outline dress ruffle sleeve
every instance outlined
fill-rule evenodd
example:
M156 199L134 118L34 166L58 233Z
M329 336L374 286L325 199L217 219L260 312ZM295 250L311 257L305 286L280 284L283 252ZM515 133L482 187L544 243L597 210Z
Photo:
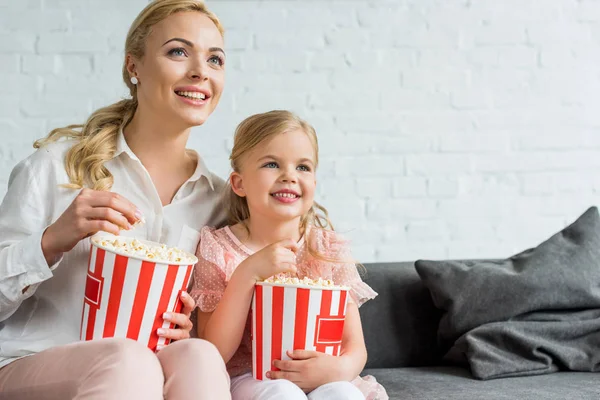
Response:
M205 227L201 230L201 236L199 245L196 254L198 258L198 262L194 270L194 274L193 285L190 291L190 295L196 302L197 306L201 312L213 312L222 297L226 287L228 278L228 253L215 235L215 228Z
M333 231L317 228L312 228L311 239L314 247L327 258L333 260L339 260L339 262L330 262L315 260L320 264L329 264L331 269L331 278L336 285L350 287L350 296L354 303L359 307L367 301L376 297L377 293L368 285L362 281L357 266L353 260L348 240L344 239L341 235ZM321 269L324 270L327 268L323 265Z

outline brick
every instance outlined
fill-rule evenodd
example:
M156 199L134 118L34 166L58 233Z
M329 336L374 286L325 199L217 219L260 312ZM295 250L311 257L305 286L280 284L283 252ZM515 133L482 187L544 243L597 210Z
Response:
M487 196L513 198L519 195L519 187L520 185L518 177L514 173L506 172L504 173L485 174L483 175L463 176L458 178L460 190L460 194L471 196Z
M22 56L22 72L29 75L34 75L38 74L40 75L53 74L57 72L58 66L58 60L56 56L50 54L48 55L34 55L26 54Z
M448 198L456 197L459 193L459 186L458 179L454 178L432 177L434 178L427 178L427 194L431 197L437 198L450 197Z
M592 193L595 189L594 183L598 172L591 172L573 171L575 172L531 173L521 174L519 178L521 185L521 194L528 196L553 195L557 193L571 193L575 194L582 193Z
M427 154L429 155L406 156L407 170L408 175L430 176L433 175L442 175L465 174L471 172L471 166L470 157L463 155L435 154Z
M58 74L63 75L67 75L71 76L76 75L90 75L92 72L92 57L85 55L63 55L58 57L57 62L57 70ZM114 75L118 75L117 71ZM103 75L101 72L99 75Z
M399 198L427 197L427 182L425 178L415 177L401 177L399 178L395 178L393 182L393 196Z
M324 197L328 198L332 198L337 196L341 198L355 198L357 193L356 186L353 179L326 179L318 180L317 191Z
M103 33L117 29L120 31L127 30L137 15L146 4L134 5L130 2L122 3L118 5L118 13L115 9L104 2L100 3L91 0L89 7L75 7L69 6L72 22L72 30L75 32L94 32Z
M81 54L98 53L107 53L109 49L107 37L97 33L82 32L77 34L67 33L49 33L44 35L39 38L38 47L40 54L70 54L77 53Z
M227 50L240 50L251 49L253 45L254 39L254 33L250 30L238 30L232 29L227 31L226 35L226 44Z
M290 32L286 30L283 30L278 32L272 31L260 31L255 34L256 48L262 50L269 50L296 49L301 48L310 50L323 48L325 45L324 35L320 32L307 30L299 34Z
M375 177L371 178L361 178L357 180L356 187L356 191L361 198L383 198L390 197L392 192L392 179L388 178L378 178ZM396 177L394 181L397 179Z
M441 260L447 259L447 250L445 245L439 242L423 243L405 243L401 242L395 244L378 246L377 251L377 262L384 262L413 261L420 259Z
M66 93L70 96L78 97L85 96L109 96L118 97L125 94L127 90L123 84L120 88L118 84L120 80L120 76L104 76L100 75L88 76L81 76L78 74L63 76L48 76L44 78L44 91L49 98L54 94Z
M489 109L493 107L493 95L488 91L482 88L478 89L469 89L452 92L450 96L450 103L452 107L461 110Z
M72 117L74 121L86 119L91 111L89 105L89 101L83 101L79 96L66 97L62 97L54 95L50 98L35 99L25 98L21 101L21 110L24 116L29 117L43 118L48 117Z
M39 91L39 78L27 76L22 74L2 74L0 77L0 86L2 89L2 95L14 95L18 94L21 95L26 94L25 98L28 98Z
M353 28L338 28L324 33L324 44L335 49L354 50L366 49L369 46L370 42L368 33L362 30L358 30Z
M526 28L520 23L516 23L512 24L510 29L506 29L506 25L500 22L492 23L485 21L483 25L474 28L471 32L474 38L474 43L478 45L505 45L522 44L526 43Z
M398 118L402 115L401 121L402 130L408 134L414 134L437 133L462 131L466 132L473 131L475 126L475 119L473 114L454 111L442 111L428 112L419 110L414 112L401 114L397 112L395 117Z
M430 221L418 221L410 222L406 227L406 233L409 243L416 241L434 241L438 242L445 239L448 235L448 226L443 220L432 220Z
M22 10L41 9L42 5L42 0L23 0L16 2L13 0L0 0L0 9L5 8L9 8L13 10ZM47 1L49 0L44 0Z
M367 216L370 220L383 221L391 221L429 219L435 217L437 209L435 201L424 199L375 199L367 203Z
M517 172L521 171L526 172L559 170L600 166L600 151L588 151L541 152L516 154L514 155L498 155L492 154L484 156L473 155L473 167L475 171L486 172L508 172L513 171Z
M117 55L113 54L107 55L104 54L100 55L94 55L92 61L93 69L94 73L105 74L111 74L118 75L121 73L124 60L123 55Z
M7 74L13 74L19 72L20 64L19 56L15 54L0 54L0 73Z
M11 96L2 95L0 98L0 118L15 118L16 116L20 116L20 108L18 102Z
M61 10L27 10L26 12L12 13L0 13L0 25L2 29L17 32L31 32L31 27L35 27L35 31L40 33L51 32L66 32L70 27L69 15L67 11Z
M396 109L411 110L413 109L428 110L450 109L450 101L448 95L441 93L434 93L424 90L397 89L392 91L384 91L382 94L382 107L389 109Z
M385 176L395 176L404 174L404 161L402 157L394 156L389 156L370 155L366 156L361 156L340 158L335 161L337 176L354 176L358 177Z
M498 132L487 134L484 132L474 134L451 134L441 135L439 139L439 151L444 152L471 153L472 152L504 152L510 150L510 137L506 134L502 132Z
M0 54L13 54L34 53L35 49L35 45L36 37L35 33L27 32L22 32L17 35L5 33L0 32Z
M447 228L449 233L449 237L453 240L476 240L481 241L488 240L492 241L493 239L497 238L495 221L488 219L484 220L478 219L473 220L467 219L462 219L455 221L447 222Z

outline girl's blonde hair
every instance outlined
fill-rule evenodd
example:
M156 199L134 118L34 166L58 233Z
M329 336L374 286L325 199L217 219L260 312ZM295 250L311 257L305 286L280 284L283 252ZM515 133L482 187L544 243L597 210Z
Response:
M233 147L230 156L231 167L233 171L239 172L244 157L257 146L265 141L270 139L277 135L296 130L301 130L307 135L313 146L315 153L315 169L318 165L318 142L315 129L308 123L291 112L283 110L276 110L250 116L239 124L235 131ZM250 215L248 204L245 197L241 197L234 193L229 183L226 194L226 201L229 217L228 223L231 225L239 223L247 227L246 222ZM327 210L315 201L313 205L301 219L300 226L301 234L305 233L308 226L312 225L324 229L335 230L329 218ZM311 241L307 240L309 253L314 257L328 261L342 261L330 259L321 254L311 245Z
M116 149L118 132L130 122L134 115L138 105L136 85L131 84L126 59L123 64L122 75L124 81L129 90L131 98L122 100L109 106L96 110L83 125L77 124L55 129L50 132L47 137L37 140L34 144L34 148L39 148L63 138L76 139L77 143L70 148L65 158L65 167L70 183L63 186L78 189L86 186L96 190L110 190L113 183L113 176L103 164L112 159ZM216 15L209 11L202 0L155 0L146 6L133 22L128 32L125 44L125 53L140 60L144 55L146 39L152 31L152 27L172 14L189 11L199 12L207 16L216 26L223 37L225 31Z

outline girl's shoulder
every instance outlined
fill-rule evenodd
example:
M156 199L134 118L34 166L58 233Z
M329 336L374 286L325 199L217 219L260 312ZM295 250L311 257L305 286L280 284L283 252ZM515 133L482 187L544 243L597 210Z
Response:
M232 239L229 227L217 228L206 226L201 229L200 236L200 241L196 255L199 259L201 263L206 261L215 266L223 272L228 281L235 268L245 257L236 246L235 242Z
M348 258L350 246L350 242L341 234L332 230L322 228L312 225L310 225L307 230L307 245L311 246L314 250L328 258L342 260Z
M226 226L219 228L206 226L201 229L200 236L200 242L199 249L209 249L219 254L223 254L227 257L234 256L247 256L246 252L243 246L233 233L230 226Z

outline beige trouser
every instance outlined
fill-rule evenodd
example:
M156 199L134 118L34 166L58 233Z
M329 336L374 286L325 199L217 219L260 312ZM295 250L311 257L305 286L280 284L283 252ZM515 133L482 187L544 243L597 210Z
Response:
M230 400L230 384L225 365L216 348L208 342L200 339L190 339L174 342L156 354L140 343L126 339L104 339L96 341L81 342L54 348L18 360L0 369L0 400L137 400L178 400L182 399L205 400Z

